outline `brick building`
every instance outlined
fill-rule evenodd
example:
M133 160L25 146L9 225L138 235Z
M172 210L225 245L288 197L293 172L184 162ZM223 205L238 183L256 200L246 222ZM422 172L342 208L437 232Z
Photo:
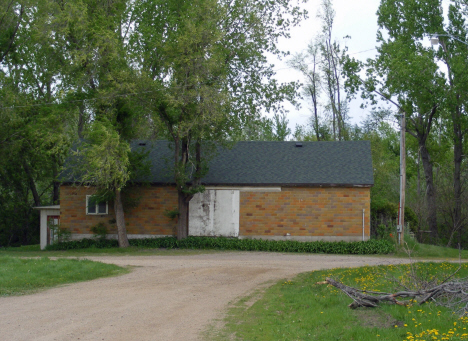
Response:
M190 203L189 218L189 235L227 236L245 238L260 238L306 240L361 240L370 238L370 188L373 184L373 174L370 145L369 141L325 142L275 142L253 141L249 142L239 142L231 149L219 148L215 157L211 160L208 175L202 179L206 189L204 193L197 194ZM177 222L167 216L167 212L177 209L177 193L173 184L171 167L172 151L168 141L135 141L131 148L146 151L151 165L151 177L146 181L150 184L132 188L129 194L138 203L132 208L126 209L125 216L129 238L175 235ZM60 189L60 227L70 230L73 238L89 237L91 227L101 222L107 226L111 234L115 234L113 203L91 203L90 199L95 190L91 187L74 186L72 182L64 182Z

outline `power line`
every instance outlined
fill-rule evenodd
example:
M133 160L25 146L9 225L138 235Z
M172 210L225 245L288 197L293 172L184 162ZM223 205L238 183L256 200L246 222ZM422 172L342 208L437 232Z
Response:
M378 48L374 48L366 50L365 50L353 53L351 53L348 55L353 55L362 53L372 51L377 49Z

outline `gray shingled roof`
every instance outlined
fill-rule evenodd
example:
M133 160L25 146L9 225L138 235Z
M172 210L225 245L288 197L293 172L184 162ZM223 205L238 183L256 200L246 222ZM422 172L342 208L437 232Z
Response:
M314 142L302 142L302 147L296 147L296 142L281 142L249 141L236 143L232 149L218 148L218 153L210 162L209 172L202 180L204 185L239 186L262 185L277 185L306 186L323 185L328 186L373 185L373 170L372 166L370 141ZM170 143L166 141L135 141L131 144L133 149L143 149L149 152L149 157L152 165L150 183L163 184L173 183L172 163L173 157L173 152L169 147ZM142 142L147 145L141 146Z

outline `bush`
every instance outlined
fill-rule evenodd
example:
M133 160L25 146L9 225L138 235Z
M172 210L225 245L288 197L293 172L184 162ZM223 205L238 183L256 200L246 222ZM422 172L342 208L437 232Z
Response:
M243 239L219 237L191 237L179 241L174 237L131 239L129 241L131 246L146 248L189 249L205 249L252 251L283 252L319 253L332 254L387 254L395 251L395 244L387 240L370 240L363 242L336 242L316 241L312 242L286 241L280 241L256 239ZM92 247L99 248L108 248L117 247L119 243L115 240L83 239L82 240L66 242L48 246L46 250L63 250L80 249Z
M67 250L82 249L94 247L95 248L100 248L102 249L107 248L118 247L118 243L117 240L113 240L103 239L105 240L97 239L91 239L85 238L85 239L56 243L57 244L48 245L45 250Z
M91 227L90 230L95 236L93 236L97 239L101 240L105 240L107 236L108 232L107 226L103 223L101 222Z
M397 230L396 226L392 225L379 224L377 227L376 232L378 240L379 239L386 239L390 241L394 242L395 239L397 235Z

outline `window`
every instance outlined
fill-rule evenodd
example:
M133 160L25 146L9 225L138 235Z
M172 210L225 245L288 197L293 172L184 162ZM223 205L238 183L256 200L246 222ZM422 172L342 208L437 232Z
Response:
M104 201L98 201L98 197L97 199L96 197L91 195L87 195L86 198L86 214L91 215L99 215L108 214L108 203Z

